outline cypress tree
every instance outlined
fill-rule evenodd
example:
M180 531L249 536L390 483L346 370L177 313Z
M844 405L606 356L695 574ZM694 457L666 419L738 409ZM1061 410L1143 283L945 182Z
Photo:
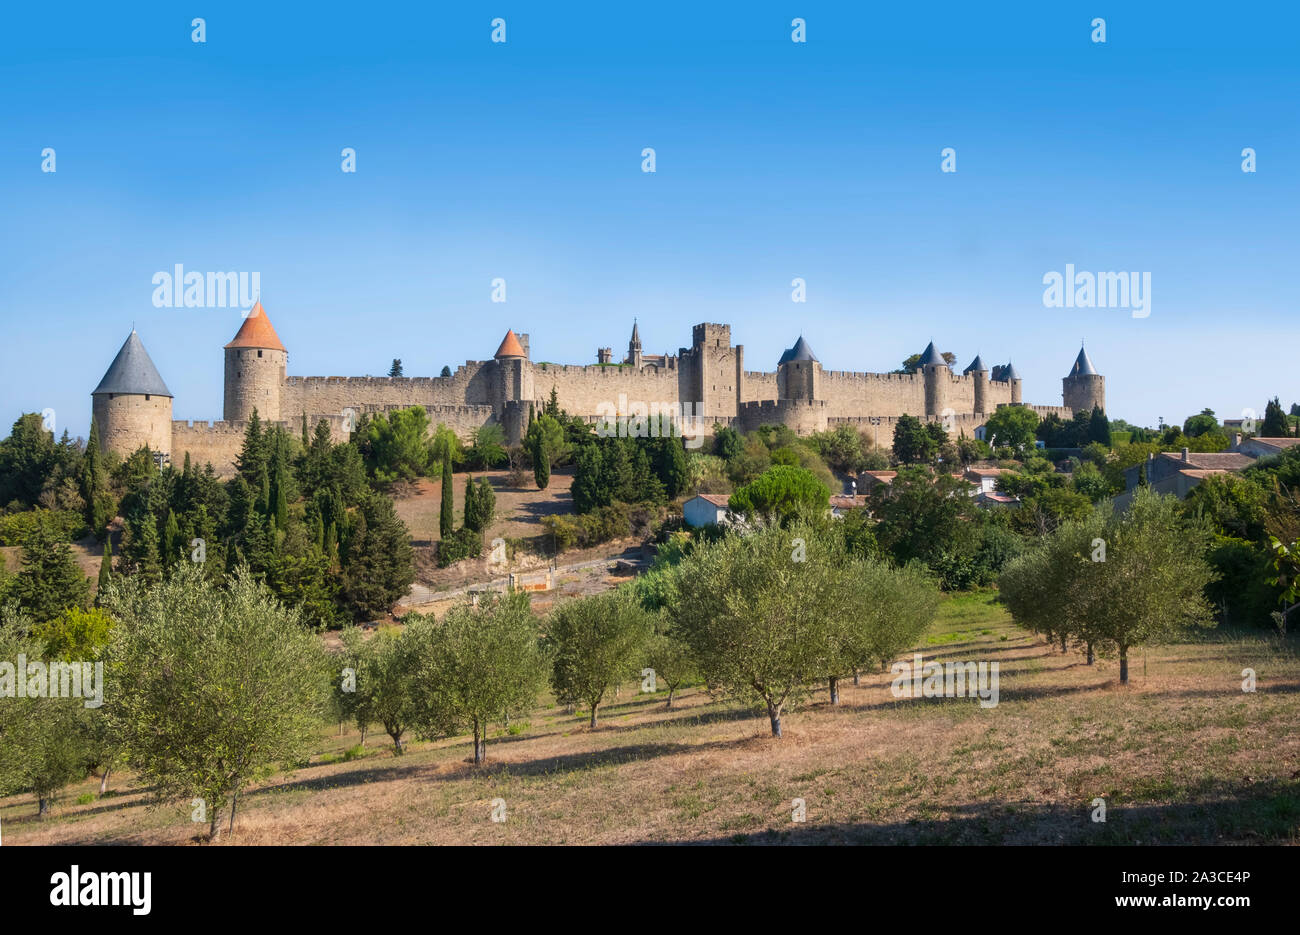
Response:
M465 528L480 532L478 517L478 487L472 475L467 475L464 496L463 524Z
M178 522L174 512L169 508L164 526L161 549L161 559L164 567L169 568L178 560L182 542Z
M454 529L454 511L452 485L452 470L450 456L444 455L442 470L440 515L439 522L440 538L445 539L451 535Z
M532 454L534 469L535 482L539 490L545 490L549 483L550 471L550 456L545 442L540 432L535 438Z
M480 526L480 531L486 531L493 521L495 512L495 493L486 477L479 480L478 510L478 518Z
M103 595L111 580L112 550L111 535L105 535L104 549L98 576L98 581L96 599L96 605L98 606Z

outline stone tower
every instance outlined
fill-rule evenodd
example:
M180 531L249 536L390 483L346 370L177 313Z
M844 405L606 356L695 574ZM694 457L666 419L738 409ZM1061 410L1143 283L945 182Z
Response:
M1105 411L1105 378L1096 371L1087 355L1082 347L1069 373L1063 380L1063 400L1066 407L1076 411L1100 408Z
M1009 362L1004 369L1003 379L1010 384L1012 404L1021 404L1023 401L1022 395L1023 387L1023 383L1022 379L1014 367L1013 363Z
M918 368L922 374L924 382L925 406L925 415L931 417L940 417L948 407L949 385L951 381L951 370L942 356L931 341L927 346L918 363Z
M731 418L737 416L743 378L743 346L731 347L730 325L711 323L693 325L690 357L689 392L699 406L697 415L706 418Z
M785 350L778 362L778 399L786 399L811 400L820 398L822 366L806 341L801 335L792 348Z
M974 414L979 415L987 413L987 394L989 373L979 354L962 373L966 375L970 375L973 380L974 397L973 410Z
M247 421L256 407L260 420L275 422L285 417L281 410L281 393L286 380L287 352L270 322L261 304L257 301L232 341L225 346L224 395L224 420L229 421Z
M526 429L528 403L535 400L533 367L527 355L527 349L512 330L508 330L494 356L495 378L493 382L493 406L500 416L508 444L516 444L520 442Z
M170 457L172 438L172 396L134 329L124 343L97 387L92 392L92 412L98 427L102 451L115 451L125 457L144 445L166 457Z
M628 349L627 363L631 364L635 369L639 369L642 365L642 346L637 325L635 318Z

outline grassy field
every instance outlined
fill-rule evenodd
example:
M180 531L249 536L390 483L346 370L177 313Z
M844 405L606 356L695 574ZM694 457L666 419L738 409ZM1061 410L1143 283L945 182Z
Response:
M235 833L222 844L694 843L994 843L1031 844L1296 843L1300 838L1300 665L1295 646L1255 634L1216 633L1197 643L1138 650L1131 663L1132 685L1120 688L1116 661L1102 659L1091 667L1017 628L987 593L949 598L920 648L927 659L1000 662L1000 705L986 710L972 699L893 699L888 673L863 674L860 685L844 684L840 707L828 706L824 689L786 718L784 739L770 739L766 718L692 688L668 711L662 695L637 695L631 682L603 714L601 729L588 731L585 715L547 706L490 740L486 768L473 768L467 738L413 743L403 757L393 757L384 735L371 734L361 755L346 758L359 737L329 729L308 766L270 780L242 796ZM99 800L95 779L66 790L51 820L38 823L30 796L0 800L5 844L105 843L183 844L196 842L204 827L190 821L188 803L152 807L128 777L114 777L111 794ZM1257 672L1257 692L1242 692L1242 668ZM1106 798L1106 822L1093 822L1093 798ZM505 822L490 820L495 798L505 800ZM806 821L791 820L796 797L806 802Z

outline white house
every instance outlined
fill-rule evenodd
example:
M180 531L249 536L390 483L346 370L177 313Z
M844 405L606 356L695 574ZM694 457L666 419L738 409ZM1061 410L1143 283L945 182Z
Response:
M687 500L683 505L683 515L685 523L689 526L696 527L727 523L729 497L725 495L711 494L700 494Z

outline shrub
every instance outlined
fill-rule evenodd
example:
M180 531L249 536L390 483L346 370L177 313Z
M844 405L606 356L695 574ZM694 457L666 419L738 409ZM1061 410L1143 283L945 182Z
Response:
M442 568L464 559L477 557L482 554L483 545L481 533L463 526L439 542L437 552L437 566Z

